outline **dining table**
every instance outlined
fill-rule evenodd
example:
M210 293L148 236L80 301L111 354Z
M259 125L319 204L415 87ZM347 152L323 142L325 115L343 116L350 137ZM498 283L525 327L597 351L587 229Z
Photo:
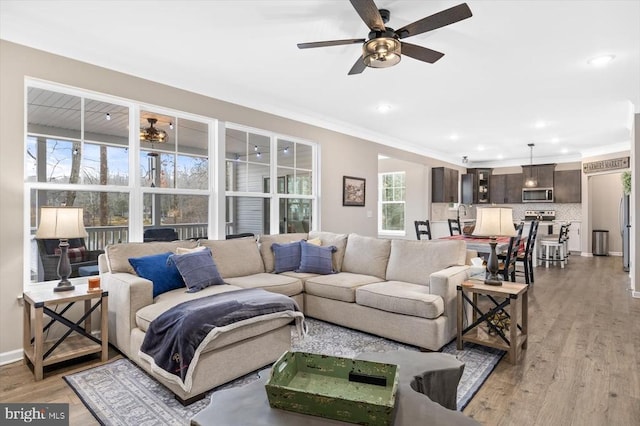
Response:
M467 244L467 249L476 251L479 253L488 254L492 251L490 246L491 238L489 237L465 235L456 235L441 237L437 239L444 240L454 240L463 241ZM510 237L496 237L496 253L501 253L507 250L510 242Z

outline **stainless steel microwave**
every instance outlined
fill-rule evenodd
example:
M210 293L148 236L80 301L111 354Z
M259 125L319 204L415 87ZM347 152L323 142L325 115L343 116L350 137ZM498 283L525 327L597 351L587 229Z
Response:
M522 188L522 203L547 202L554 202L553 192L553 188Z

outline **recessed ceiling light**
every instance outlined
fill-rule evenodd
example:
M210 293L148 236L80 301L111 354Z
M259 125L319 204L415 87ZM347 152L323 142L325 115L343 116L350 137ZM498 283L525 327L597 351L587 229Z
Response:
M392 108L391 105L387 104L381 104L377 107L377 111L380 113L385 113L389 112Z
M559 142L561 140L557 137L553 137L551 140L552 143L555 144Z
M540 128L545 128L547 125L548 124L544 121L540 120L535 123L535 128L542 129Z
M485 149L486 148L482 145L479 145L477 148L478 151L484 151Z
M563 148L561 151L562 154L567 154L569 152L567 148Z
M504 155L502 154L498 154L497 157L497 159L501 160L504 159Z
M452 133L449 138L451 138L449 139L455 141L459 139L459 137L457 133Z
M597 67L605 66L615 58L615 57L616 56L608 54L610 55L603 55L591 58L586 62L590 65Z

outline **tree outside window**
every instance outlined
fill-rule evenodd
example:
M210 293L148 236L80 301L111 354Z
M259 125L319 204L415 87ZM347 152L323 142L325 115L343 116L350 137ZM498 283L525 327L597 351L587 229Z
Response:
M405 181L405 172L393 172L391 173L383 173L379 174L379 231L382 233L388 232L395 233L404 233L405 229L405 196L406 192Z

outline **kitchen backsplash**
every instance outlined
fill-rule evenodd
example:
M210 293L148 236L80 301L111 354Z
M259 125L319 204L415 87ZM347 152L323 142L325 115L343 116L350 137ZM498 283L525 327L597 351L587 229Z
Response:
M516 221L523 219L525 211L530 210L554 210L556 213L556 220L564 220L581 221L582 205L579 203L529 203L525 204L513 204L499 205L502 207L511 207L513 210L513 216ZM450 218L456 218L457 214L456 209L447 203L433 203L431 221L445 221ZM475 219L476 215L476 205L470 206L465 206L467 213L465 216L464 209L460 207L460 216L461 220ZM480 205L481 208L486 205Z

